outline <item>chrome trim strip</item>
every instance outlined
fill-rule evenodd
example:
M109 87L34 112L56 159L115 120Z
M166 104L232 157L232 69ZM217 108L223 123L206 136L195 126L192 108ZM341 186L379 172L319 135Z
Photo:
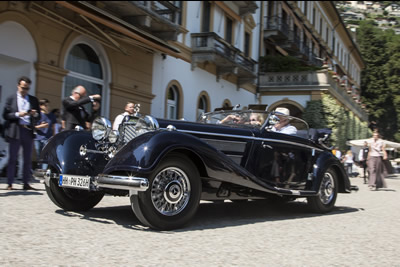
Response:
M324 151L323 150L315 147L290 141L280 140L268 138L263 138L251 136L246 136L236 135L226 134L216 133L204 132L185 130L180 130L178 129L177 131L185 133L193 134L197 134L213 136L224 137L229 137L241 139L263 141L279 143L281 143L298 146L303 147L310 149L314 149L320 152ZM164 128L160 128L164 130L166 129Z
M131 190L142 191L146 191L149 187L149 182L147 178L138 177L124 176L111 175L99 174L95 179L98 186L99 187L114 189Z
M246 142L236 141L231 141L223 140L223 142L228 142L230 143L242 145L247 143ZM200 139L202 140L209 141L213 142L212 141L216 142L214 141L220 142L221 140L212 139L202 138ZM182 131L184 131L183 129Z
M221 151L238 152L243 153L245 150L247 142L231 141L227 140L209 139L203 138L199 138L203 141L210 145L215 147L219 150Z

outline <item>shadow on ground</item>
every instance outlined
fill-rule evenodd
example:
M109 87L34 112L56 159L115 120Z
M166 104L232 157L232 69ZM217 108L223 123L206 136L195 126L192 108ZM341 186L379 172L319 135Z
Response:
M309 218L317 216L328 216L361 211L362 209L347 207L336 207L332 212L325 214L319 214L310 212L306 202L295 201L283 204L272 204L266 201L260 200L259 201L231 202L222 202L220 203L206 202L201 203L195 216L188 225L182 228L170 232L176 232L202 230L237 226L262 222L274 221L293 220L303 218ZM130 206L120 206L116 207L107 207L95 208L86 212L69 212L57 209L56 213L66 216L79 217L84 220L88 220L99 223L111 224L115 223L129 229L137 230L154 231L147 227L143 226L135 216Z

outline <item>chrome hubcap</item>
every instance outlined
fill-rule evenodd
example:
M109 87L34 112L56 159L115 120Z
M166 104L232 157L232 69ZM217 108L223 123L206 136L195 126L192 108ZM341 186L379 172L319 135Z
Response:
M321 183L320 189L319 192L319 196L322 203L326 205L330 203L332 200L334 196L335 188L334 180L332 174L326 172Z
M189 201L190 197L190 193L191 189L189 180L185 172L178 168L174 167L170 167L163 170L157 174L153 181L151 189L151 197L153 205L159 213L168 216L173 216L180 213L186 206Z

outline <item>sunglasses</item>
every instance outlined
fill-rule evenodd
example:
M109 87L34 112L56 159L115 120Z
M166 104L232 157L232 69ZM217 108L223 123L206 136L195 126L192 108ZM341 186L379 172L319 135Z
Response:
M29 90L31 88L29 87L21 87L21 86L19 87L23 90Z

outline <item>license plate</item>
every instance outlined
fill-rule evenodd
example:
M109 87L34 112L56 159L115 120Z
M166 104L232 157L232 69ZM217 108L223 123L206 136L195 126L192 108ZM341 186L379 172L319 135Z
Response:
M85 176L71 175L61 174L59 180L59 186L62 187L75 188L80 189L84 189L89 190L90 186L90 178L89 176Z

